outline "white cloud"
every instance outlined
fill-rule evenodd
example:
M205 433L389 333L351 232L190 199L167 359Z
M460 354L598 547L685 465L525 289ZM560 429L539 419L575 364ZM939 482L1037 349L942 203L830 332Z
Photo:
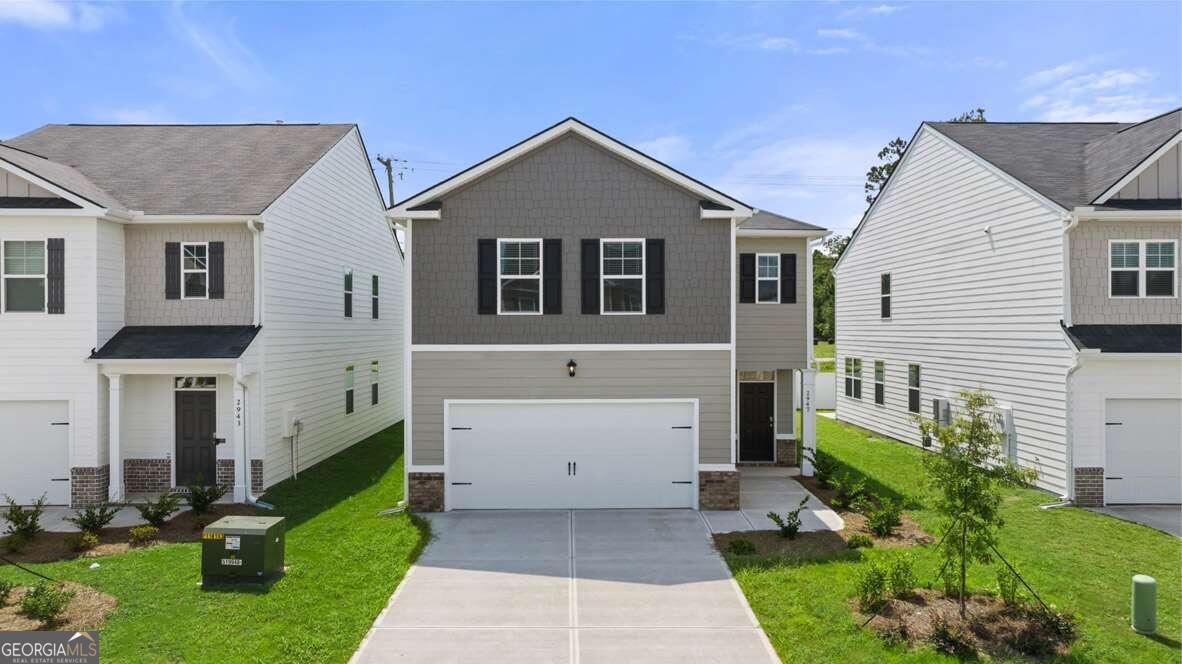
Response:
M634 144L638 150L660 161L672 164L689 160L693 155L693 146L689 139L680 135L666 135L646 141L641 141Z
M202 54L234 85L244 91L251 92L256 91L269 81L269 77L251 50L244 45L237 37L233 21L219 21L215 18L209 21L199 21L186 15L184 6L176 4L172 16L172 22L174 29ZM211 28L203 24L216 21L221 24Z
M850 28L821 28L817 30L818 36L826 38L852 40L857 41L865 39L858 31Z
M1097 58L1068 62L1035 72L1022 79L1021 86L1037 89L1021 104L1022 108L1034 110L1039 120L1056 122L1077 121L1136 121L1146 119L1176 104L1177 100L1150 90L1149 85L1157 76L1146 68L1110 68L1098 70L1092 69Z
M1022 84L1029 87L1038 87L1053 84L1083 71L1094 63L1095 58L1071 61L1052 67L1034 72L1022 79Z
M888 16L905 9L900 5L881 4L859 4L843 11L840 15L847 18L861 18L877 16Z
M83 31L94 31L102 28L109 19L121 11L114 5L99 5L85 2L75 3L67 3L56 0L0 0L0 23L9 22L39 29L75 29Z

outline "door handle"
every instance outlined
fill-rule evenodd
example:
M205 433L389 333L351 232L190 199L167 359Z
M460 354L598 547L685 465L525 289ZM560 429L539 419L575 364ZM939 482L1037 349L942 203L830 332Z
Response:
M571 476L571 466L572 466L571 462L568 461L567 468L568 476Z
M572 465L573 475L577 476L577 462L572 462Z

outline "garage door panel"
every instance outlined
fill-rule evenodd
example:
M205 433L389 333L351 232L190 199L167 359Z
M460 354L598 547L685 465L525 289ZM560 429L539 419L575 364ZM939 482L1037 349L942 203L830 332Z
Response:
M1128 503L1182 503L1182 399L1110 399L1106 401L1105 454L1105 502L1113 504Z
M0 496L9 495L21 504L29 504L44 494L48 504L70 504L70 490L68 401L0 401L0 451L7 462L0 465Z

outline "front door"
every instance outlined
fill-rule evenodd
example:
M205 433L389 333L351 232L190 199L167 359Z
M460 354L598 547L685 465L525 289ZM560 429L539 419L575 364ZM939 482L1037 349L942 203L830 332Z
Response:
M774 383L768 382L740 383L739 406L740 446L739 461L744 462L774 462Z
M176 431L176 481L179 487L196 483L200 480L203 484L213 484L216 480L215 444L214 435L216 420L215 408L216 391L175 391Z

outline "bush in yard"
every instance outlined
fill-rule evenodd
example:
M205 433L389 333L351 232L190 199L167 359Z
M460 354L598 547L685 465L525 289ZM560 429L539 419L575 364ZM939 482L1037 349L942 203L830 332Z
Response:
M1002 565L997 568L996 575L999 595L1005 604L1012 607L1019 605L1019 578L1008 566Z
M865 478L853 477L847 473L843 473L842 475L833 477L831 484L836 493L832 501L835 507L844 508L849 508L865 493Z
M864 548L869 548L873 547L873 541L869 536L862 533L857 533L850 536L847 542L847 546L851 549Z
M76 533L71 533L66 536L64 542L65 546L70 550L76 552L81 552L92 549L99 545L99 538L95 533L84 531Z
M18 506L12 496L4 495L8 506L4 516L8 524L5 530L5 534L18 537L21 541L19 546L23 549L24 543L32 540L43 531L40 521L46 501L44 494L28 507Z
M158 528L152 525L144 525L131 528L129 531L129 543L133 546L142 546L154 541L159 531Z
M918 583L914 569L915 561L915 555L907 551L896 556L891 562L888 577L888 583L892 596L901 597L910 595Z
M789 539L794 539L799 532L801 524L800 514L805 507L809 499L807 494L800 502L797 508L788 512L786 516L782 517L778 514L774 512L768 512L767 517L774 522L779 529L781 537Z
M877 506L871 506L866 515L868 528L876 535L880 537L887 537L893 534L896 528L902 524L902 505L889 498L880 498Z
M818 450L814 455L806 451L802 451L802 456L810 462L814 468L814 475L817 481L823 485L828 486L831 480L835 475L838 468L838 463L833 457Z
M156 500L136 506L141 518L146 521L149 525L159 528L163 527L172 514L180 509L181 497L173 493L165 493Z
M0 606L4 605L11 593L15 588L15 583L9 580L4 579L0 579Z
M227 487L215 485L204 486L204 479L199 476L194 484L188 487L188 492L185 498L190 508L195 515L204 515L208 513L213 504L223 497L227 491Z
M756 548L753 542L748 539L737 539L730 542L729 547L728 546L729 553L736 555L752 555L756 553Z
M119 506L108 504L87 507L76 511L74 517L67 517L67 521L74 524L83 532L98 534L113 521L119 511Z
M66 590L56 583L52 584L46 581L39 581L23 595L20 601L20 611L27 616L47 624L53 624L58 621L74 596L74 592Z
M4 541L4 549L6 553L18 553L23 550L28 543L28 539L21 535L13 533L7 536Z
M860 607L865 611L874 611L882 605L887 591L888 571L880 562L875 561L863 566L857 575L856 585Z

